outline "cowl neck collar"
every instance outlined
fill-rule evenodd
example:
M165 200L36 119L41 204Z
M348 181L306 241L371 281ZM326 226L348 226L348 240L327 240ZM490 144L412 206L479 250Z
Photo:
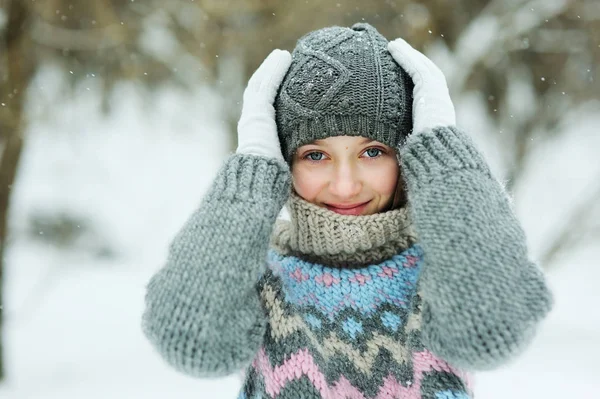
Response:
M418 241L410 219L410 206L365 216L341 215L306 201L293 191L287 204L291 220L278 220L271 239L271 245L283 255L292 255L307 261L333 267L355 268L379 263L400 253Z

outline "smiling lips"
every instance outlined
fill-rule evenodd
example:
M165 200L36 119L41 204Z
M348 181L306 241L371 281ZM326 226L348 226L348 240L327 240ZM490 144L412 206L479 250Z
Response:
M328 209L339 214L346 215L360 215L364 210L370 201L364 203L354 204L343 205L345 204L336 204L332 205L328 204L325 204Z

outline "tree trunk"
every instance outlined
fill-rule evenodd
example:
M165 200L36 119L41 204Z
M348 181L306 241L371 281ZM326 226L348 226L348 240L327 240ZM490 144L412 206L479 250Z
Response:
M1 138L3 143L2 156L0 160L0 382L4 379L5 373L3 343L3 312L4 304L3 279L4 257L7 241L8 215L10 196L18 167L23 143L24 118L23 113L25 92L34 70L34 63L31 42L28 38L28 10L21 0L11 0L3 4L8 16L8 23L5 30L3 46L5 50L1 60L0 101L0 116Z

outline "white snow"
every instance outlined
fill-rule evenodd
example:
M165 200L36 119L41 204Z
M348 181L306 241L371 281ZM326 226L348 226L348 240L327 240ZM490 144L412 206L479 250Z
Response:
M44 101L61 105L51 107L51 116L30 126L10 213L11 242L6 258L5 337L7 380L0 387L0 399L67 399L236 398L242 383L238 375L216 380L199 380L177 373L162 360L141 333L140 324L146 282L162 264L170 239L197 205L226 155L225 127L221 120L221 101L213 92L199 88L189 94L166 88L153 95L127 85L110 100L115 109L104 118L96 112L97 99L93 85L70 100L34 95L31 110L43 110ZM534 343L520 359L500 370L478 374L476 385L478 399L523 398L597 398L600 390L600 317L597 287L600 275L598 246L586 245L565 255L548 276L557 300L555 311L544 323ZM571 137L577 141L558 142L541 147L537 162L528 171L527 180L536 191L519 188L518 211L537 253L562 215L569 211L569 195L584 189L565 190L565 184L576 175L578 185L591 178L592 152L583 150L596 139L580 131L593 132L598 120L580 117ZM94 258L84 251L68 251L25 233L29 215L39 209L53 211L66 210L88 219L108 246L115 250L115 258ZM50 83L41 77L36 84L37 91L49 90Z

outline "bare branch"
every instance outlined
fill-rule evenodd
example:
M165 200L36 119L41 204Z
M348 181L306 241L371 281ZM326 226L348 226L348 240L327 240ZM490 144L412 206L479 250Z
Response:
M31 33L33 41L42 45L61 50L68 49L68 50L91 51L118 46L124 44L127 36L125 30L119 25L111 25L103 28L91 29L67 29L49 24L41 19L37 19L33 24Z
M492 53L505 52L508 43L538 27L546 21L560 14L572 4L575 0L565 0L543 1L539 0L523 1L517 12L506 8L506 0L493 0L467 27L457 41L455 51L455 62L448 80L452 93L462 93L467 80L472 73L476 65ZM498 9L505 11L504 15L494 15Z
M4 258L8 228L8 213L13 185L18 167L23 145L23 117L22 112L24 100L25 89L35 69L32 64L31 46L23 27L27 25L28 17L26 8L16 1L12 1L9 5L8 12L8 26L4 37L6 49L0 56L0 60L7 70L7 79L0 81L0 101L6 101L6 108L11 110L10 118L14 118L7 125L14 123L16 127L3 134L4 146L0 160L0 333L2 332L3 318L3 278ZM0 334L0 380L4 378L2 337ZM1 119L7 116L0 114Z

